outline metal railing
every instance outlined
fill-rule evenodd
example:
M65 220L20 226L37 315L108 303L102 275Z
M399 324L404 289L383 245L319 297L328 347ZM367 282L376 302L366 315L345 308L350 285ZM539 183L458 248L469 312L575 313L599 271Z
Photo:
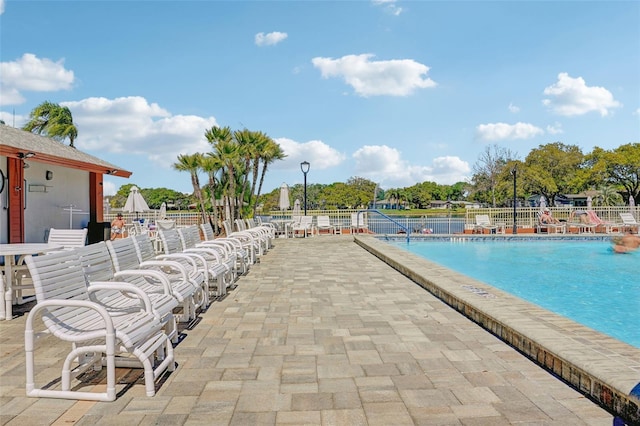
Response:
M338 227L343 230L351 229L351 214L358 213L363 214L366 227L369 232L377 234L459 234L474 229L476 222L475 215L484 214L488 215L492 224L503 224L507 230L512 229L514 221L512 208L478 208L457 212L448 210L428 215L391 215L383 213L376 209L364 210L349 209L345 210L308 210L308 215L313 216L324 215L329 216L331 225ZM599 206L591 208L603 221L617 224L621 223L620 213L626 213L631 212L636 219L640 220L640 205L633 208L626 206L605 207ZM518 229L536 228L538 220L539 207L517 207L516 212L516 225ZM201 215L196 212L174 212L168 211L166 215L168 219L175 220L178 227L188 226L201 223ZM122 213L128 225L132 224L137 217L143 218L150 223L154 223L159 217L159 210L137 214L133 213ZM572 211L587 209L582 207L550 207L553 216L562 221L571 222L570 215ZM274 211L266 215L261 215L262 220L266 222L291 219L292 211ZM116 214L104 214L104 221L111 221L115 218Z

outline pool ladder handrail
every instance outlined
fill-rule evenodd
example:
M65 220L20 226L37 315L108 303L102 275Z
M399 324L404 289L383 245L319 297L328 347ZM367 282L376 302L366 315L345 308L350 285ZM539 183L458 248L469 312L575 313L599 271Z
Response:
M376 209L365 209L357 211L357 223L361 223L360 220L360 214L364 214L366 212L376 213L397 226L401 229L405 231L407 243L411 242L410 241L410 237L411 233L409 228L390 217L380 211Z

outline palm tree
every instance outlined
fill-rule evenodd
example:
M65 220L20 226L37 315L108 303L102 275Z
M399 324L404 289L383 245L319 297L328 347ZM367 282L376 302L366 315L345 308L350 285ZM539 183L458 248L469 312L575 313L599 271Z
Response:
M31 111L29 120L23 127L24 130L38 134L45 135L61 142L68 137L70 141L70 147L74 147L74 141L77 137L78 133L77 127L74 125L72 114L68 107L63 107L57 104L45 101Z
M256 201L261 193L265 176L269 165L275 161L284 159L286 155L280 146L272 139L266 135L265 136L264 144L259 153L259 158L254 162L254 166L262 160L263 165L256 197ZM256 206L254 206L254 217L255 215L255 210Z
M208 142L212 144L215 156L219 157L227 174L227 187L224 187L224 193L225 203L229 208L229 215L228 219L232 221L236 218L236 206L237 202L236 185L236 170L240 165L240 151L237 143L234 139L231 129L227 126L223 128L215 126L205 132L205 136Z
M200 168L208 174L208 186L210 195L211 205L214 212L215 222L213 225L217 233L218 226L218 219L222 216L220 213L220 206L217 205L217 196L222 187L218 184L221 180L216 175L223 172L223 165L221 160L212 153L206 153L201 159Z
M597 201L599 205L606 206L613 206L618 205L624 203L622 196L618 193L614 187L606 185L600 188L600 193L597 197Z
M178 155L178 161L171 166L178 171L186 171L190 173L192 185L194 190L194 195L199 200L203 223L206 222L206 212L204 200L199 180L198 173L201 164L202 154L200 153L190 155L184 154Z
M251 165L251 160L255 157L257 138L257 132L253 132L246 129L241 130L243 131L234 131L234 138L238 145L239 153L238 153L244 164L243 165L245 172L240 184L240 194L239 199L244 201L248 187L249 171L252 170ZM248 202L251 206L252 197L253 193L248 193Z

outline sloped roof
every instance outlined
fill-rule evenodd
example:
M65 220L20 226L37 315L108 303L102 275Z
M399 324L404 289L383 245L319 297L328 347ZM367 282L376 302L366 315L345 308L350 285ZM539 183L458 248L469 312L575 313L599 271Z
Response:
M17 158L22 154L31 152L36 155L29 160L31 161L57 165L64 167L84 170L97 173L108 174L123 177L130 177L132 172L125 170L118 166L88 154L47 137L40 136L23 130L0 124L0 155Z

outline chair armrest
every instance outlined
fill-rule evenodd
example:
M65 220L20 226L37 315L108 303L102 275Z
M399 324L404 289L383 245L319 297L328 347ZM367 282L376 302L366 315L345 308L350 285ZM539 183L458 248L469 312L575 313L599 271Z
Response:
M117 290L129 293L136 294L141 300L144 305L144 310L153 315L153 311L151 302L148 296L144 291L132 284L124 282L96 281L90 282L87 288L89 293L101 290Z
M37 303L29 312L25 326L25 334L34 332L33 322L40 311L53 307L62 307L81 308L96 311L102 318L104 326L102 330L98 330L94 329L83 333L78 336L77 331L73 333L65 333L60 330L56 333L63 333L63 337L67 340L78 342L99 337L103 337L110 334L115 334L115 328L111 316L105 307L96 302L85 300L57 299L51 299ZM28 350L31 348L25 348Z
M114 273L114 278L125 278L131 276L141 276L145 278L152 278L157 281L147 280L148 283L155 285L162 288L164 294L171 295L170 282L166 275L157 270L145 269L138 269L136 270L122 270ZM160 285L155 284L159 281Z

